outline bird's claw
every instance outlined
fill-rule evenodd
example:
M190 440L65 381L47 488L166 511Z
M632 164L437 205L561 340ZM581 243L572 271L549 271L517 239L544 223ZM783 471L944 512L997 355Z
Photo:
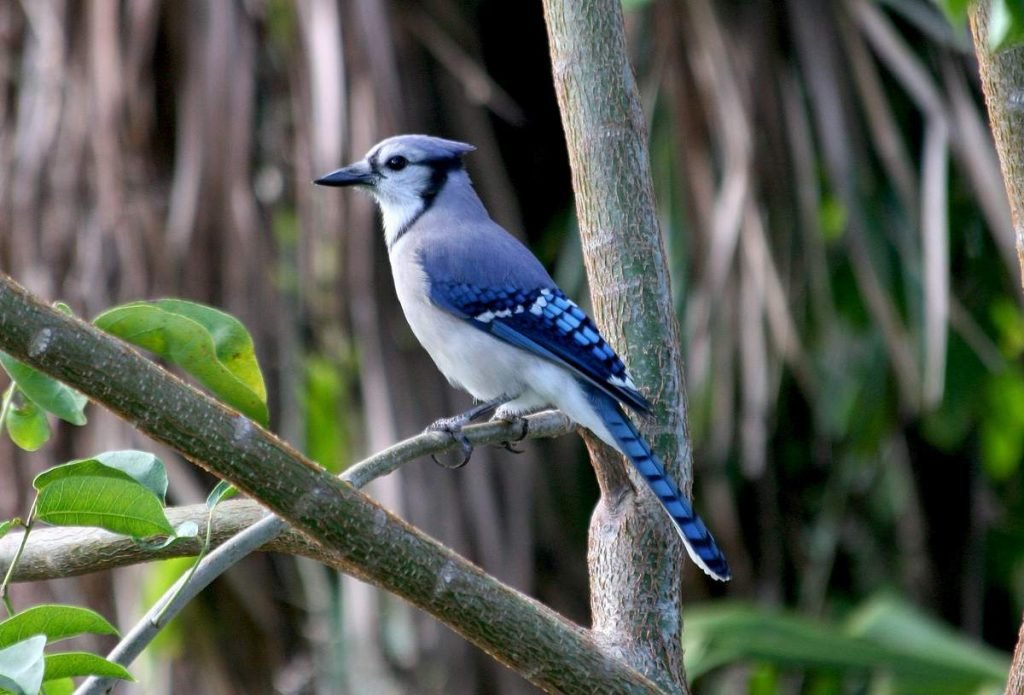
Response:
M518 449L513 445L517 442L504 441L500 443L503 448L510 453L518 455L523 453L523 449Z
M462 430L465 420L459 417L440 419L426 428L426 432L442 432L448 434L458 447L462 457L454 464L445 463L438 459L435 453L430 454L431 458L438 465L450 469L457 469L466 465L471 458L474 448Z
M457 446L462 455L459 461L453 464L444 463L434 454L430 455L436 464L449 469L459 469L468 463L472 455L474 448L463 432L463 427L479 416L483 408L492 407L493 404L484 404L467 413L452 417L439 419L426 428L425 432L442 432L448 434ZM501 442L503 448L513 454L522 454L522 450L516 448L515 444L522 442L529 434L529 423L524 417L512 416L513 417L495 418L510 424L520 424L521 432L517 439Z
M516 439L508 441L501 442L502 447L507 451L514 454L520 454L524 451L516 448L515 445L523 441L528 436L529 430L529 423L527 419L522 417L516 417L514 420L508 420L509 424L519 424L521 427L521 433Z

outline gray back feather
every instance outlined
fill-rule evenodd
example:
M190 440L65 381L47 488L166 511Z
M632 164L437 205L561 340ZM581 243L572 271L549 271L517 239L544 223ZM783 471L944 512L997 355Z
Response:
M431 207L414 224L407 235L406 242L424 268L428 278L439 281L464 282L483 287L501 287L510 285L527 290L539 287L555 287L554 282L543 266L527 247L491 219L463 170L451 171L445 185Z

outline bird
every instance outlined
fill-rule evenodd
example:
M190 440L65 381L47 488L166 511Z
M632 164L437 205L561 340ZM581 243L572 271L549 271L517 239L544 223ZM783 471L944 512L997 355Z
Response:
M436 421L430 428L458 436L463 426L490 413L499 420L520 421L524 415L553 406L627 458L641 475L679 531L690 559L711 578L726 582L731 576L727 561L706 526L622 407L626 406L641 416L651 411L651 404L638 388L621 359L601 335L591 318L557 286L541 263L525 245L492 220L474 188L464 165L464 158L475 146L429 135L397 135L374 145L362 160L315 179L315 185L357 188L372 195L379 207L396 293L411 330L450 384L469 393L480 404L465 413Z

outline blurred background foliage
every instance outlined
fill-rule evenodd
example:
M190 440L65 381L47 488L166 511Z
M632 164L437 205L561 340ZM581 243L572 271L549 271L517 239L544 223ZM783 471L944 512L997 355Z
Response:
M696 465L694 496L735 568L730 585L711 585L687 567L687 666L697 692L972 692L1000 687L1024 604L1024 511L1019 470L1024 449L1024 315L1009 212L985 116L968 35L928 0L629 0L624 3L633 59L649 120L652 164L684 341ZM274 429L335 471L465 405L434 370L400 316L370 201L314 188L309 182L395 132L428 132L473 142L470 170L494 218L530 242L572 296L587 298L540 4L474 0L0 1L0 269L87 317L128 299L180 296L221 306L247 323L268 378ZM208 592L135 670L141 692L286 693L517 693L530 688L436 624L386 595L302 560L251 557ZM502 579L582 622L588 618L584 535L597 490L579 442L569 439L528 446L523 456L478 450L472 464L454 473L422 461L375 485L370 494ZM157 448L108 415L95 411L85 432L61 431L41 452L24 456L0 441L0 518L24 512L32 475L46 465L110 448ZM90 605L126 627L176 570L158 566L16 588L19 603L53 599ZM168 452L157 451L169 463L174 502L199 502L212 482Z

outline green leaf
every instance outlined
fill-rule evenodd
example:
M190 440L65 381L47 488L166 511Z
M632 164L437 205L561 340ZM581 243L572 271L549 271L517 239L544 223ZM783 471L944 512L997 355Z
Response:
M0 538L3 538L11 529L15 525L13 520L8 520L6 521L0 522Z
M75 688L74 681L69 677L63 678L49 680L44 680L43 687L43 692L47 695L73 695Z
M165 299L151 302L136 302L111 309L98 316L94 322L100 328L138 346L151 351L182 368L227 404L265 426L268 421L265 386L255 355L252 339L242 324L230 315L207 306L174 299Z
M148 452L133 450L123 450L100 453L91 458L106 466L122 471L147 488L163 502L166 497L168 482L164 463L156 456Z
M1005 680L1009 667L1007 655L968 639L904 601L890 595L883 595L869 600L854 612L846 622L846 632L857 637L867 638L876 643L923 660L935 662L940 670L961 673L964 680L1000 682Z
M218 504L237 495L238 491L235 487L226 481L220 480L207 497L206 504L209 510L213 511Z
M1005 680L1009 664L1007 656L973 643L896 599L871 599L854 613L845 625L831 625L792 614L738 603L724 602L687 608L687 629L684 634L685 666L688 677L697 678L715 668L740 662L765 663L781 668L805 670L814 673L848 674L855 683L869 675L890 685L886 692L929 695L977 692L983 688L999 687Z
M174 531L166 517L160 500L148 489L118 470L103 467L112 474L60 478L47 484L39 491L36 507L37 518L53 525L99 527L114 532L138 538L145 538L157 535L173 535Z
M0 647L10 646L32 635L42 635L51 643L83 634L118 635L117 631L107 620L97 613L88 609L75 606L52 604L44 604L31 607L7 619L0 623Z
M687 609L685 639L685 666L688 677L696 678L713 669L728 664L749 660L762 661L790 667L809 669L867 669L885 661L884 651L871 644L842 634L833 628L797 616L741 604L721 603Z
M50 484L62 479L78 477L107 477L120 480L139 482L126 472L106 465L94 458L71 461L67 463L55 466L45 470L34 478L33 485L36 490L40 491Z
M991 0L988 31L988 45L990 50L994 52L1006 49L1019 44L1024 40L1024 5L1018 0Z
M164 299L154 302L163 310L190 318L206 328L215 343L217 357L231 373L244 383L265 402L267 395L261 371L256 358L252 338L243 324L231 315L208 306L177 299Z
M94 459L86 459L73 461L46 469L35 477L33 481L33 486L37 491L41 491L48 486L60 480L79 477L107 477L118 480L137 482L131 476L124 472L105 465Z
M81 426L87 423L84 408L88 401L86 397L52 378L0 351L0 364L16 383L23 394L45 410L72 424Z
M51 433L50 427L45 412L32 400L25 398L20 405L12 405L7 414L6 423L8 433L15 444L26 451L36 451L49 440Z
M132 450L103 452L91 458L72 461L61 465L52 467L37 475L33 482L35 489L40 490L57 480L75 477L110 477L123 480L133 480L147 489L163 502L168 486L166 472L163 462L156 456L147 452Z
M68 652L45 655L45 680L84 676L94 676L114 678L130 681L135 681L130 673L122 666L97 655L85 652Z
M45 666L44 665L43 651L47 637L40 635L31 637L23 641L0 650L0 687L8 690L19 695L36 695L42 683Z

